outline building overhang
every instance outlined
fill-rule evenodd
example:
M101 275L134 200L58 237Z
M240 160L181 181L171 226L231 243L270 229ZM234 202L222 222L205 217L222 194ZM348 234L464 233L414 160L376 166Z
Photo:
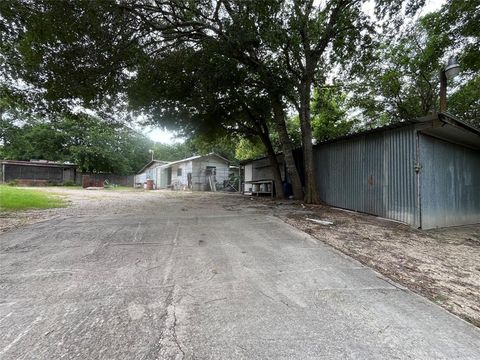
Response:
M443 140L470 148L477 150L480 150L480 130L477 129L459 120L447 113L439 113L434 116L427 118L419 119L420 121L416 127L418 131L424 134Z

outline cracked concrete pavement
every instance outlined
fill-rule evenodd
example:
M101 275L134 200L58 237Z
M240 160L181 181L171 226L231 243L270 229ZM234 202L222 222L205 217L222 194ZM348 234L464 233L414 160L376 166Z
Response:
M103 198L102 208L77 214L68 211L62 216L0 235L0 359L258 359L327 359L340 358L363 359L480 359L480 330L434 304L388 281L377 273L274 217L266 210L252 207L248 199L223 194L131 193L123 193L127 206L120 207Z

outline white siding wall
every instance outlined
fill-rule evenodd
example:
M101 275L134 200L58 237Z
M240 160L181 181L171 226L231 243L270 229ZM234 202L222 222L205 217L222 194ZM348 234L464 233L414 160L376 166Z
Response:
M207 156L197 159L193 160L192 176L193 190L201 190L199 191L209 190L208 180L206 179L206 175L207 167L216 167L216 179L217 183L221 183L229 178L229 166L228 162L221 159L215 156Z
M267 158L260 158L262 159L253 160L246 164L245 163L244 182L250 181L267 180L273 180L274 178L269 159ZM281 155L277 155L277 159L279 166L282 180L286 180L286 176L284 166L283 155L279 154Z
M168 168L162 167L157 167L156 170L156 182L155 182L157 190L158 189L163 189L167 188L168 184Z
M216 167L216 181L223 184L224 180L228 180L230 171L228 162L216 156L206 156L200 158L171 165L171 182L176 185L179 189L187 189L188 183L188 173L192 173L192 189L199 191L209 190L208 180L206 178L207 167ZM141 180L142 183L149 178L154 180L156 188L167 188L168 184L168 167L158 167L148 169L143 173L136 176L136 180ZM182 172L180 176L177 175L178 169L182 169Z
M244 181L252 181L253 179L253 164L251 163L245 165Z
M188 162L184 162L172 165L172 183L173 183L177 184L180 188L187 187L188 185L188 173L192 173L192 161L186 161ZM178 171L178 169L182 169L181 174L180 176L177 175Z
M188 184L188 173L192 173L193 171L193 161L190 161L185 163L185 166L182 171L182 181L185 185L186 187Z
M143 184L146 180L146 174L144 173L139 174L135 175L135 184Z
M155 185L157 185L157 168L161 165L155 164L154 164L143 172L139 174L135 175L135 183L140 183L142 184L146 182L146 180L151 179L155 180L154 181Z
M202 175L201 162L197 161L199 160L194 160L192 166L192 187L194 191L203 191L207 189L206 185L205 176L205 172L203 172L203 178Z

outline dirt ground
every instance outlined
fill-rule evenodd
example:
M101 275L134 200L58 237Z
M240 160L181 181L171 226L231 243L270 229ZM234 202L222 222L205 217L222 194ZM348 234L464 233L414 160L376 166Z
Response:
M363 214L349 212L324 206L312 206L305 209L311 211L311 216L306 216L294 211L280 216L284 221L304 231L374 269L411 290L432 300L451 312L480 327L480 225L463 226L425 231L413 229L409 226ZM313 218L332 221L333 225L320 225L306 219Z
M430 299L455 314L480 327L480 225L465 226L427 231L416 230L406 225L368 215L346 211L325 206L306 206L298 202L288 201L275 201L265 198L260 199L228 194L195 193L193 196L207 199L212 197L226 209L239 214L252 212L275 215L291 225L310 234L317 239L358 260L398 283L415 292ZM0 213L0 233L13 230L25 225L58 217L66 217L110 213L127 213L133 203L141 203L146 207L150 206L148 199L152 196L176 196L180 203L193 194L186 192L156 191L152 192L136 191L86 190L62 188L44 188L44 190L66 197L70 202L70 206L66 208L8 213ZM333 225L321 225L307 219L319 219L333 222ZM185 211L188 211L188 202L185 202Z

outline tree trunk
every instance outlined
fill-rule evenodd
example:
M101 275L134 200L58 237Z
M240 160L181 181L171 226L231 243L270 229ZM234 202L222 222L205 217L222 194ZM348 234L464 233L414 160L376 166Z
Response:
M292 186L293 195L295 199L303 199L303 194L301 180L295 162L293 154L293 145L288 134L285 121L285 114L282 102L276 97L272 97L272 104L274 115L274 121L281 145L287 170L288 180L291 182Z
M320 202L317 189L317 184L315 176L315 172L313 154L311 120L310 107L311 89L310 87L311 81L303 81L300 90L300 110L299 115L301 127L303 150L304 176L305 176L305 191L304 202L311 204L316 204Z
M254 124L257 134L260 138L266 149L272 171L275 189L275 197L280 199L284 197L282 178L280 169L276 154L270 138L269 127L266 119L260 117L255 117L246 104L244 107L247 114Z
M267 153L272 170L275 187L275 198L284 198L284 194L281 173L279 165L275 151L269 137L269 134L262 131L261 135L261 139L263 143L267 150Z

